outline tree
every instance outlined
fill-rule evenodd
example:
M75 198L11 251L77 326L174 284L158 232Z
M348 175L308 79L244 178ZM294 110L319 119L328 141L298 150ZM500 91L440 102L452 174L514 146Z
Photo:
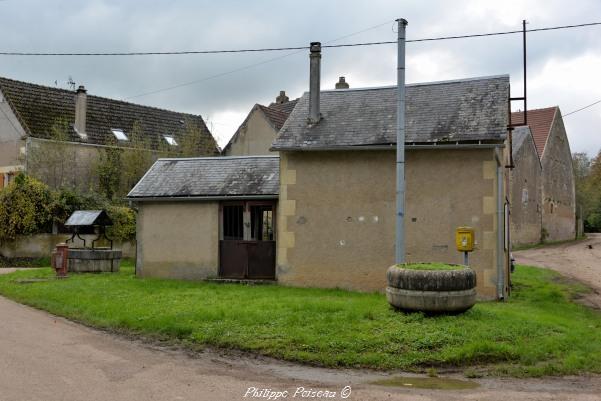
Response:
M136 121L133 126L132 131L129 136L129 144L128 148L124 149L121 158L121 174L119 195L125 196L148 170L152 164L155 158L152 151L152 147L148 137L144 135L141 125Z
M95 167L98 184L98 192L109 200L113 200L116 194L118 193L121 181L122 167L121 155L122 149L116 148L114 142L99 151Z
M77 183L77 174L73 174L77 167L76 162L76 150L74 146L68 143L69 139L69 125L66 119L60 118L55 120L52 126L48 140L35 140L30 143L27 156L27 169L29 174L48 185L52 188L56 189L67 186L74 187Z
M581 208L586 231L601 231L601 151L599 154L592 160L582 153L577 153L573 155L573 162L575 179L577 207Z

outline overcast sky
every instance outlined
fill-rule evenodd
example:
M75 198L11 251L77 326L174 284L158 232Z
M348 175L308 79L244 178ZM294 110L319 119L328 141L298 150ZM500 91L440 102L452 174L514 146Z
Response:
M401 16L409 21L407 32L408 39L521 29L522 18L528 20L531 28L601 21L601 0L540 0L523 1L501 0L408 1L404 0L334 1L229 1L159 0L132 1L122 0L0 0L0 51L64 52L157 51L223 49L301 46L313 41L340 43L396 40L393 20ZM67 87L69 76L91 94L202 115L221 145L225 144L255 103L270 104L281 89L294 99L308 89L308 52L282 52L209 55L125 57L0 57L0 76L52 86ZM601 99L601 26L528 34L528 87L529 109L559 105L564 114ZM522 96L521 35L407 44L407 83L503 74L511 74L512 96ZM352 87L396 84L396 49L394 45L336 49L324 49L322 59L322 89L333 88L338 76L344 75ZM596 154L601 148L601 103L588 109L565 118L572 151ZM191 84L151 94L139 95L187 83Z

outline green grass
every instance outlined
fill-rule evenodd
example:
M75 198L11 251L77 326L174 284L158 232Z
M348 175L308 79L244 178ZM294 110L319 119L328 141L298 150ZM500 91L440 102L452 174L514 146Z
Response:
M437 271L445 270L443 271L450 270L460 270L468 268L462 265L457 265L441 263L406 263L397 265L398 268L413 270L439 270Z
M8 258L0 256L0 268L9 267L45 267L50 265L50 257L32 258Z
M127 264L119 274L73 274L65 280L53 279L51 270L21 271L0 277L0 293L17 301L100 328L180 343L193 348L208 346L237 349L294 361L318 365L425 371L432 368L458 368L470 373L476 368L490 374L525 376L572 374L587 372L601 373L601 314L571 302L570 298L582 292L584 288L564 282L557 274L547 270L519 266L514 276L515 290L507 303L481 302L463 315L428 317L418 313L406 314L392 310L381 293L371 294L334 290L189 282L134 278L132 264Z
M580 242L588 239L586 235L581 236L575 239L564 240L554 241L545 241L534 244L530 244L522 245L512 246L512 251L521 251L525 250L542 248L547 247L560 245Z

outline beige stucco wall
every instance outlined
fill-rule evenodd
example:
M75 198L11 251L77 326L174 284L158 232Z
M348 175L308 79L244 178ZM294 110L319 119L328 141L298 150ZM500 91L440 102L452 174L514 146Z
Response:
M575 184L570 147L564 125L561 118L558 114L552 125L551 132L546 144L542 159L543 176L542 181L543 215L543 226L548 236L546 240L551 241L575 239Z
M99 154L102 148L97 146L70 142L59 142L29 137L27 141L27 155L26 166L28 173L44 182L52 188L75 187L85 191L95 188L96 184L94 173Z
M540 161L532 138L528 137L518 151L514 155L514 163L515 167L510 174L511 181L510 188L511 218L511 241L514 246L520 245L535 244L541 241L542 215L542 174Z
M136 266L137 274L143 277L158 277L180 279L202 279L210 277L216 277L218 273L218 249L219 241L218 224L219 208L217 202L142 202L138 204L137 237L137 257Z
M0 174L18 171L22 169L22 159L21 155L24 150L25 142L21 139L25 136L25 132L0 91Z
M382 291L386 286L385 270L394 263L395 223L395 151L349 151L345 152L284 152L281 156L281 183L278 219L277 279L282 283L302 286L335 287L367 291ZM494 298L496 294L497 205L496 200L496 163L493 149L477 150L412 150L407 153L406 174L407 184L406 207L406 244L408 261L436 261L461 264L463 255L456 251L454 243L454 229L459 226L473 226L476 231L477 250L471 254L470 261L478 275L478 293L481 298Z
M267 155L274 155L278 152L270 152L269 149L277 134L277 130L270 124L262 111L258 108L254 108L245 122L237 132L237 136L234 137L230 146L226 148L224 154L228 156Z

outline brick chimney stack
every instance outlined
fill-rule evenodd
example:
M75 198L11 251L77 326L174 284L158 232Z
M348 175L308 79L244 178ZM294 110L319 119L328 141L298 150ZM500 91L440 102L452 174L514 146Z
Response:
M289 101L289 97L286 94L283 90L279 92L279 96L276 97L275 103L277 104L281 104L285 103Z
M80 85L76 91L75 98L75 119L74 128L77 134L85 140L86 134L86 123L87 101L87 92L84 86Z
M339 77L339 81L335 84L335 89L347 89L350 87L349 85L346 81L344 76L340 76L342 77Z

